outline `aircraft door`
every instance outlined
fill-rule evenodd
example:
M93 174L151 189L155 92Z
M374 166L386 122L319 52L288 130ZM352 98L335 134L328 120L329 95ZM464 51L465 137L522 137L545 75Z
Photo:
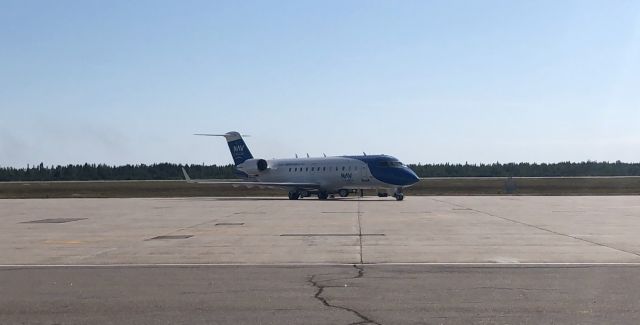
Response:
M362 183L366 183L370 182L370 174L368 168L366 164L364 164L364 165L360 167L360 178Z

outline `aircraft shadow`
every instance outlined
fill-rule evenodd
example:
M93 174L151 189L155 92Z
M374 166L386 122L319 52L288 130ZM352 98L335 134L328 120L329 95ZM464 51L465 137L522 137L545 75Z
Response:
M292 201L285 197L187 197L183 198L174 198L162 199L165 200L178 200L183 201L187 200L200 201ZM361 200L358 198L330 198L324 201L331 202L353 202L357 201L376 202L392 202L396 200L384 199L370 199L365 197L365 199ZM317 198L298 199L297 202L320 202Z

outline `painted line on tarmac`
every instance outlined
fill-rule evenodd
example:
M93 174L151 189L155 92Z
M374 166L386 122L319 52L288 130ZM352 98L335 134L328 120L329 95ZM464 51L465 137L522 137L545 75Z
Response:
M0 268L58 268L62 267L77 268L101 268L124 267L196 267L219 266L246 266L257 267L261 266L270 267L288 267L325 266L351 266L355 265L374 266L460 266L512 266L516 267L521 266L640 266L640 262L525 262L521 263L507 262L502 263L480 262L461 262L457 263L435 262L395 262L391 263L366 263L362 264L358 263L129 263L107 264L0 264Z

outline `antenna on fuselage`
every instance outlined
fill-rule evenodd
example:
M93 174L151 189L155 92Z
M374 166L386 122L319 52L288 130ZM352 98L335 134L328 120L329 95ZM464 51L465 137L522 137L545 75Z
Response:
M309 154L307 152L306 156L307 154L307 158L310 158Z
M295 155L295 158L299 158L297 152Z
M366 156L367 156L366 152L363 151L363 155Z
M323 156L326 158L327 157L325 153L323 153Z

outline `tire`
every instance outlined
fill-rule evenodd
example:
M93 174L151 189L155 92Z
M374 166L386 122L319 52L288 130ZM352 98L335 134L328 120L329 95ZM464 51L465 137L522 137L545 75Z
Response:
M397 201L403 201L404 197L404 194L400 193L401 194L397 194L395 197Z
M318 198L321 200L326 200L328 197L328 193L325 191L319 191L318 194Z
M348 197L349 195L349 191L346 189L342 189L338 191L338 193L340 197Z
M289 199L292 200L298 200L300 197L300 193L298 192L289 192L288 195Z

